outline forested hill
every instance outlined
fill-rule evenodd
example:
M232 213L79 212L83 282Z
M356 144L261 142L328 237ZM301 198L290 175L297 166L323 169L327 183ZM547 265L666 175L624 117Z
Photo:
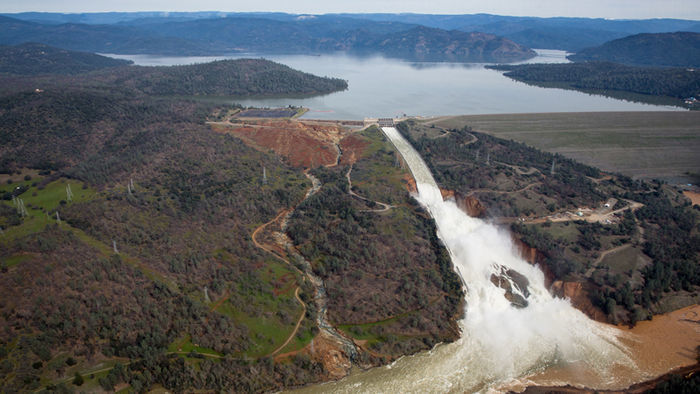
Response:
M27 75L46 74L74 74L92 71L104 68L123 66L131 64L131 61L115 59L90 53L71 51L37 43L26 43L14 46L0 46L0 73Z
M685 67L700 67L700 33L688 32L677 32L673 33L639 34L626 37L607 42L597 47L588 48L568 57L570 60L578 62L585 61L607 61L631 65Z
M553 284L549 290L560 296L564 295L562 284L567 282L582 290L566 295L576 307L596 319L633 325L638 321L698 302L700 286L700 238L698 231L700 216L697 206L692 206L679 189L657 182L635 181L622 175L608 174L559 155L543 152L515 141L498 138L474 131L470 128L444 130L421 122L410 120L397 125L398 129L420 153L441 187L453 191L457 202L481 212L485 217L495 217L502 223L510 223L514 236L535 250L530 262L537 262ZM585 216L586 207L608 215L606 220ZM613 254L623 249L625 253Z
M235 96L289 94L320 94L347 89L347 82L341 79L316 76L293 69L285 65L262 59L237 59L182 66L140 67L128 67L109 73L103 73L105 77L123 86L133 87L147 94L164 95L230 95Z
M536 55L529 49L504 38L483 34L477 36L460 31L439 29L398 22L379 22L334 16L319 16L279 18L264 14L256 16L243 16L175 21L165 18L152 18L140 21L136 20L121 24L97 25L73 23L59 24L37 23L0 16L0 44L13 44L34 41L69 49L106 53L181 55L205 55L247 52L266 53L327 53L339 51L358 51L406 57L412 59L463 61L488 61L505 62L524 60ZM386 42L401 42L401 49L397 50Z
M448 31L420 26L410 30L391 34L367 40L356 45L356 50L378 50L388 56L407 58L437 60L457 60L473 62L503 62L516 61L533 57L537 54L534 51L505 38L489 34L474 32L470 33L454 30Z
M0 298L0 387L7 392L112 392L126 389L142 393L162 386L172 392L271 392L340 377L348 354L319 331L321 312L359 344L354 364L362 366L378 365L459 337L456 320L461 314L462 288L433 224L405 189L406 171L396 165L396 153L376 128L356 133L332 125L291 121L254 121L245 125L230 117L238 108L205 101L137 94L109 79L85 86L71 84L80 77L54 77L56 86L0 96L0 292L23 296ZM310 170L324 185L306 200L304 196L312 185L301 169L283 159L290 148L298 154L328 150L336 165ZM326 283L327 310L317 311L314 285L309 279L311 270ZM275 240L284 227L277 220L300 207L300 213L289 217L290 242ZM251 143L239 129L265 133L270 146ZM385 212L370 197L393 204ZM204 122L230 119L214 128ZM198 66L178 70L204 70Z
M119 97L107 90L101 92L47 91L40 94L22 93L2 98L0 118L0 176L2 180L0 210L0 286L4 294L24 294L24 297L4 297L0 305L0 386L7 392L50 391L114 392L116 383L127 382L135 392L142 392L158 382L177 392L195 391L257 392L281 389L281 384L307 384L320 374L309 368L256 361L279 345L257 327L265 324L287 336L302 309L293 295L297 280L291 268L272 260L254 247L250 239L251 229L271 219L281 209L302 198L307 186L305 178L273 155L250 148L238 139L212 132L203 122L211 109L201 103ZM111 360L132 360L93 377L86 371L105 357ZM222 313L206 303L207 298L232 301ZM26 203L26 216L10 203L14 197ZM197 369L184 363L186 355L197 361ZM266 169L269 182L261 187L262 168ZM289 286L290 292L279 294L277 286ZM256 319L265 310L266 319ZM308 300L309 289L301 293Z
M667 19L625 20L594 18L578 18L562 17L546 18L509 16L486 14L445 15L433 14L409 14L405 13L300 15L280 13L251 13L211 12L133 12L129 13L117 12L71 14L30 12L3 15L25 21L52 25L77 26L92 25L118 25L143 28L151 25L163 35L172 35L163 31L164 25L175 22L197 22L190 25L195 26L200 20L213 19L228 25L226 29L214 29L212 39L222 39L233 29L240 28L243 32L250 31L253 37L262 37L259 29L250 30L244 20L254 18L286 23L289 27L298 21L311 27L310 32L318 31L319 26L322 31L365 30L387 33L408 30L419 25L438 29L488 33L502 36L526 47L548 49L558 49L574 52L633 34L685 31L700 32L700 23L695 20ZM173 50L178 48L160 42L160 51ZM134 44L129 42L113 41L113 45L117 46ZM296 36L294 42L286 41L285 45L300 43L301 36ZM273 45L278 42L266 40L266 44ZM196 28L191 30L195 35L200 33ZM236 18L237 24L229 23ZM190 35L183 38L194 38Z
M40 76L28 78L7 77L0 88L0 92L10 93L39 87L43 89L63 89L67 86L78 86L82 88L104 89L106 85L112 90L119 90L149 95L170 96L210 95L235 96L301 94L306 95L323 94L346 89L348 83L341 79L316 76L293 69L285 65L262 59L235 59L190 65L146 67L142 66L133 66L113 68L75 76Z
M617 97L616 92L625 92L637 94L638 96L628 98L643 101L653 101L654 97L668 98L676 101L668 101L669 104L682 104L681 99L700 96L700 73L683 68L663 68L630 66L604 62L588 62L586 63L551 64L508 65L490 66L489 68L506 71L505 75L516 80L541 86L566 88L580 90L592 90L598 93Z

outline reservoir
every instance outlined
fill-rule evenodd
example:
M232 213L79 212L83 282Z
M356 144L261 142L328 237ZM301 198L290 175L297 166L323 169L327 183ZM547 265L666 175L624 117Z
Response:
M460 115L481 114L561 112L679 110L675 107L643 104L567 90L531 86L505 77L500 71L486 69L484 64L412 62L378 56L370 57L355 57L344 54L316 55L265 55L266 58L315 75L341 78L347 80L349 86L347 90L322 96L308 97L270 97L237 99L228 97L224 100L246 106L269 107L304 106L311 110L303 117L314 119L336 119L353 120L367 117ZM173 57L142 55L107 55L112 57L132 60L138 65L177 65L199 63L228 58L261 57L255 54L214 57ZM538 55L527 63L566 62L566 52L553 50L538 50Z

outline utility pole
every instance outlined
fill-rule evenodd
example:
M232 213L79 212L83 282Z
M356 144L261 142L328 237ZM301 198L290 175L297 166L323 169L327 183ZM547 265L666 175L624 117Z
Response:
M26 217L28 214L27 210L26 209L25 205L22 199L19 199L20 206L21 210L21 213L22 217Z
M207 286L204 286L203 292L204 290L204 296L205 300L207 303L211 303L211 302L210 298L208 294L208 290Z

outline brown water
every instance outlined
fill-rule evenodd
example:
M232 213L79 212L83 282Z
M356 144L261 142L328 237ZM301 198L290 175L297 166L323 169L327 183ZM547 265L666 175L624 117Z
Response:
M570 384L575 386L602 389L622 389L644 380L648 380L664 374L674 369L695 364L696 360L696 347L700 345L700 306L695 305L663 315L655 316L653 320L640 322L632 329L619 327L630 335L623 340L631 351L631 355L638 367L632 370L621 368L616 369L614 375L615 379L610 382L604 382L580 369L561 366L555 366L532 376L521 379L505 388L517 391L524 389L528 385L552 386Z

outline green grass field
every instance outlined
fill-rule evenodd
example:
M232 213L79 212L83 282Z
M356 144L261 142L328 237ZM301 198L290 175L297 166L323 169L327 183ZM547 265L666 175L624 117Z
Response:
M433 122L438 126L449 128L460 128L468 124L476 131L481 131L502 138L516 140L546 151L558 153L606 171L613 171L637 178L659 178L674 183L700 183L700 171L700 115L698 111L671 111L667 112L617 112L480 115L439 118Z
M625 274L629 271L632 271L645 264L645 259L642 251L634 247L627 247L618 251L607 254L601 262L601 266L609 268L610 272L614 274Z
M96 190L89 188L84 188L82 182L60 178L41 187L42 176L33 176L31 180L25 180L18 177L10 178L13 182L9 183L6 181L0 185L0 196L12 191L19 187L27 187L26 191L17 196L17 201L22 200L28 214L22 220L21 224L4 229L0 239L0 243L15 239L40 231L49 223L57 223L55 211L60 212L61 206L89 200L96 196ZM18 203L9 199L0 201L0 203L16 209ZM69 184L72 195L72 200L68 202L67 188Z
M219 306L215 311L230 317L250 330L253 345L241 356L255 358L266 356L280 346L291 334L302 311L302 307L295 298L294 293L300 280L297 273L289 266L279 261L270 259L259 269L259 276L265 283L278 284L276 288L277 294L266 291L250 291L242 289L232 294L230 299ZM311 338L296 338L298 348L305 346ZM243 302L247 305L246 312L236 305L236 302ZM279 314L286 314L289 318L286 324ZM295 343L294 339L285 347L290 347Z
M192 343L190 335L185 337L177 340L170 344L168 348L168 352L179 353L188 353L192 352L197 353L204 355L222 356L222 354L215 351L213 349L202 347Z

